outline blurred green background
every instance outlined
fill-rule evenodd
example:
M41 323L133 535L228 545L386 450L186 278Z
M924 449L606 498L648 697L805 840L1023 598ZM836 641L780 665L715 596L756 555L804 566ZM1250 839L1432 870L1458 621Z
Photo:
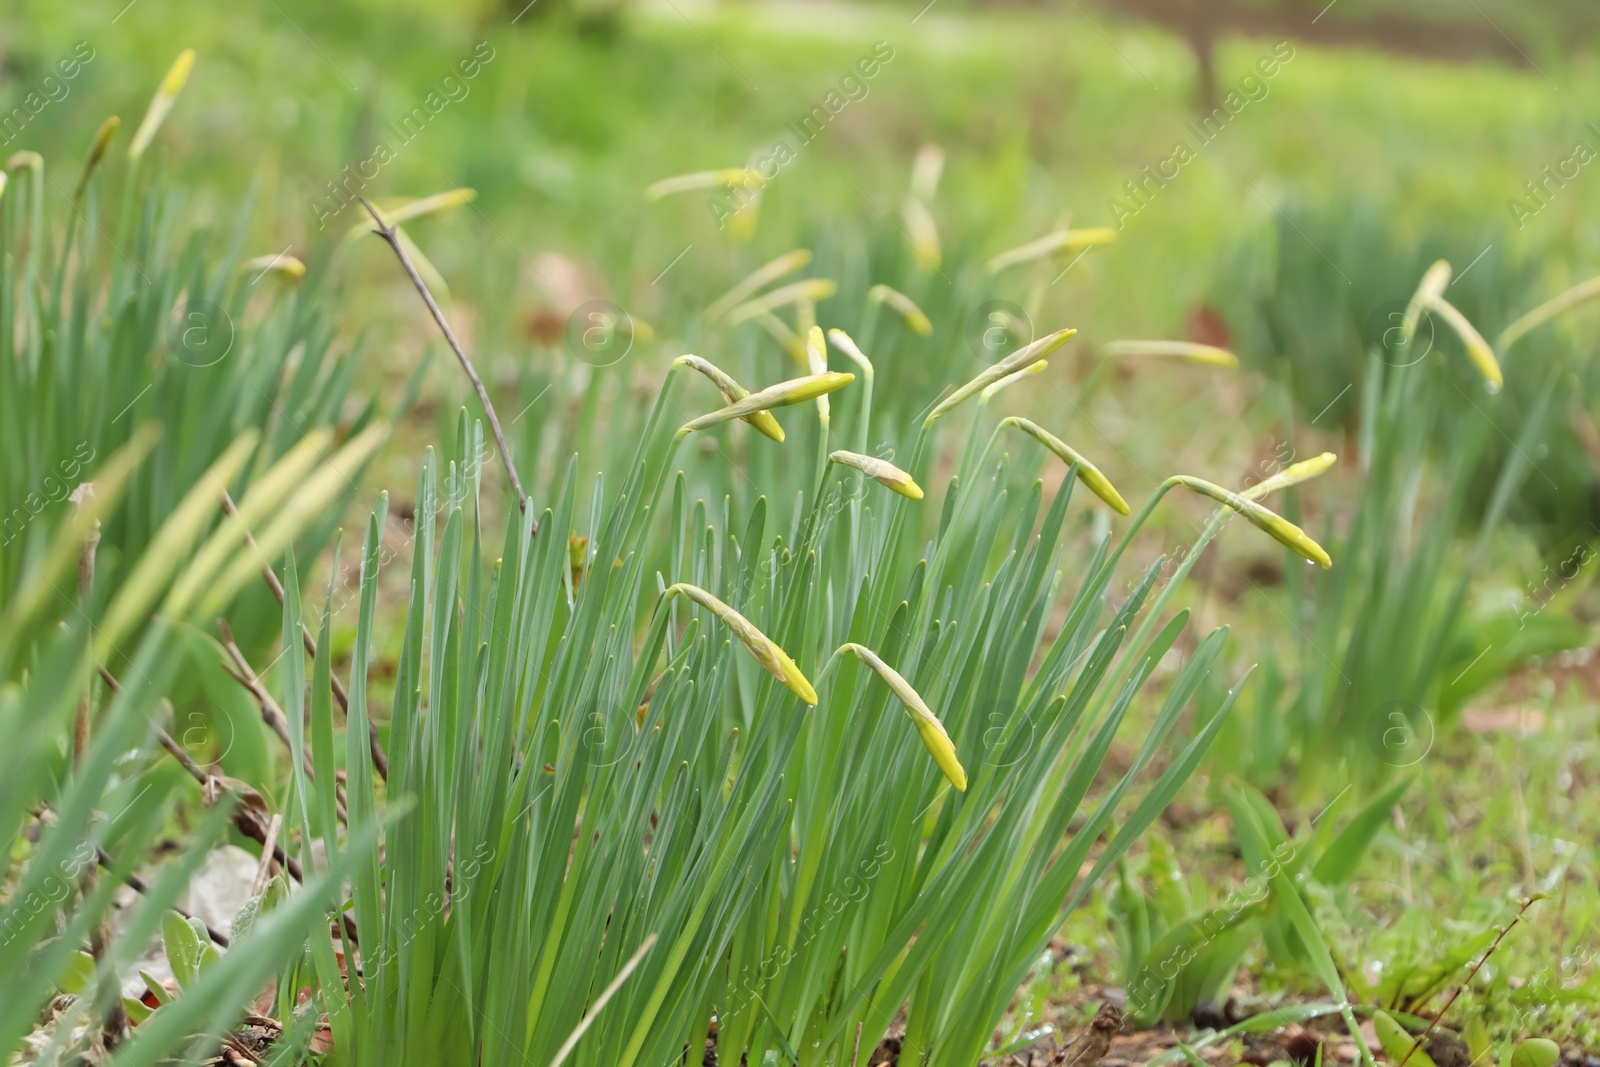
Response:
M1381 5L1340 0L1317 19L1319 4L1094 4L1084 0L1026 8L956 4L727 3L656 0L615 8L543 0L522 4L260 2L225 6L169 0L71 4L24 0L6 5L0 103L11 113L84 41L94 57L4 148L34 148L69 172L106 113L134 122L154 83L182 47L198 49L196 73L163 137L167 172L193 191L198 217L229 221L252 175L265 183L259 249L306 252L325 237L316 203L387 142L394 155L366 184L366 196L418 195L461 184L479 190L477 205L427 244L442 272L479 294L478 274L500 278L495 299L536 304L534 261L550 251L574 258L649 308L651 281L691 241L682 266L715 289L732 250L698 198L645 203L643 187L669 174L751 163L761 158L881 40L894 56L768 189L758 241L775 249L821 220L887 229L920 144L942 144L949 158L935 214L949 241L968 233L984 255L1044 233L1067 211L1076 225L1108 225L1124 185L1189 141L1197 156L1131 221L1121 239L1073 277L1073 298L1094 307L1098 328L1176 332L1206 293L1240 283L1228 248L1280 225L1280 212L1311 211L1337 222L1361 198L1375 203L1397 247L1445 233L1458 271L1489 243L1504 263L1538 258L1552 288L1597 257L1596 186L1586 168L1520 228L1507 204L1583 139L1600 149L1598 76L1591 53L1572 50L1594 18L1577 4L1521 5L1492 0ZM1229 92L1284 40L1293 57L1208 145L1188 129L1205 89L1187 21L1206 18L1217 90ZM394 131L432 92L443 105L408 144ZM1453 61L1418 55L1461 36ZM486 60L472 79L457 70L477 50ZM328 223L334 233L355 223L347 210Z

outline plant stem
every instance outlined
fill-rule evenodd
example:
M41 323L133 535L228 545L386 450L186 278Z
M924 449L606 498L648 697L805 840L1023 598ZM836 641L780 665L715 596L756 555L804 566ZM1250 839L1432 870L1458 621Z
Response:
M1417 1039L1396 1067L1405 1067L1410 1058L1424 1043L1435 1028L1447 1013L1466 986L1470 983L1488 959L1493 954L1510 931L1521 919L1530 906L1542 896L1536 894L1526 899L1512 921L1502 928L1494 941L1476 962L1462 983L1458 985L1444 1005Z
M456 338L435 300L399 242L396 229L384 220L370 202L361 197L361 202L377 224L376 231L391 247L414 286L418 291L472 384L484 409L502 459L511 486L517 497L519 509L525 510L528 502L512 460L510 450L486 389L470 360ZM538 533L536 519L532 531Z

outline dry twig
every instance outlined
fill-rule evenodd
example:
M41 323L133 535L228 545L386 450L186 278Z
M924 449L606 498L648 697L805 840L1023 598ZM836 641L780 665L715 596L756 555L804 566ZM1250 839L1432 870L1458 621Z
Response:
M430 292L401 245L395 228L385 221L370 202L361 197L361 202L377 224L375 232L389 244L438 325L469 379L485 411L509 480L521 509L525 510L528 502L512 460L511 453L486 389L470 360L459 343ZM537 520L533 525L533 532L537 532Z
M377 725L369 719L369 743L375 770L386 782L388 775L388 759L379 739ZM285 589L268 564L261 571L264 580L280 605L285 602ZM347 692L337 675L330 672L333 695L344 713L348 715L349 701ZM301 621L300 628L305 652L314 658L317 653L317 643L307 626ZM237 508L230 495L223 491L223 509L231 516L237 516ZM244 540L253 550L257 547L251 531L244 530Z

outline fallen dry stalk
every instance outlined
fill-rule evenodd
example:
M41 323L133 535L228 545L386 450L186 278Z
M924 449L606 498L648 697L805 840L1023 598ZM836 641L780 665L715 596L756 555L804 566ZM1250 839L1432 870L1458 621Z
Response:
M218 619L217 624L222 637L222 644L232 662L229 672L252 696L260 709L264 722L278 735L284 746L292 752L292 744L289 737L286 716L267 691L235 642L226 620ZM339 821L348 825L344 788L336 783L336 805ZM302 752L303 762L308 781L315 781L310 752Z
M377 725L369 719L369 744L375 770L382 779L388 781L388 759L379 739ZM271 567L262 566L261 575L281 607L285 600L285 590ZM349 702L347 691L335 673L330 672L333 696L344 713L348 716ZM314 658L317 653L317 643L309 628L301 621L300 629L305 651ZM237 516L237 508L230 495L224 490L222 499L225 512L231 516ZM244 542L253 549L257 546L250 530L244 530Z
M115 869L116 860L102 847L96 844L96 864L110 872ZM123 878L124 883L143 896L148 893L147 884L137 875L129 871ZM32 813L37 822L43 826L54 825L55 813L47 804ZM226 948L229 942L228 937L206 924L208 934L220 945ZM191 913L172 904L170 909L187 919L195 918Z
M390 246L442 332L473 386L486 414L509 480L518 500L519 508L525 510L528 502L512 460L510 450L486 389L469 358L459 343L430 292L398 240L395 227L383 219L371 203L363 197L361 202L376 223L376 231ZM537 532L537 520L533 524L533 532Z
M262 824L259 810L242 803L235 807L232 816L233 823L240 832L272 852L274 860L296 881L303 881L301 866L275 842L269 843L267 827ZM213 777L197 764L169 733L157 725L155 729L159 742L179 763L190 776L206 791ZM121 690L119 683L104 667L99 667L99 674L109 690L115 693ZM140 885L134 885L135 889L143 891Z

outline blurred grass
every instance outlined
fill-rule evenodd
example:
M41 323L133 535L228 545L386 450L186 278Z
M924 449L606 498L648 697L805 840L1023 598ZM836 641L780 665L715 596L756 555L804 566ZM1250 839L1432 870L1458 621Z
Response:
M760 241L827 219L880 227L903 191L909 158L924 141L940 141L952 151L937 216L943 228L989 233L990 253L1048 230L1064 209L1081 225L1103 225L1123 182L1170 153L1192 115L1193 61L1185 45L1158 30L1071 13L930 11L913 25L905 8L787 3L715 7L671 1L629 10L611 33L580 33L565 15L511 17L493 4L453 9L431 3L322 5L286 0L235 12L194 3L134 4L111 26L121 1L70 7L28 0L14 10L0 102L12 107L77 40L89 40L97 56L16 142L58 160L79 155L84 130L138 98L183 45L200 51L194 83L168 133L170 170L199 189L198 209L221 219L256 169L268 180L261 241L303 248L319 237L311 201L387 137L397 155L368 186L367 195L417 194L459 184L480 190L478 208L434 256L451 281L516 271L545 249L597 264L614 285L644 287L690 241L698 269L728 254L709 210L692 198L646 206L642 186L669 173L743 164L769 149L879 39L896 49L861 101L850 104L768 189ZM1329 203L1356 189L1387 207L1397 230L1457 222L1502 228L1512 220L1505 201L1580 138L1600 76L1588 60L1540 59L1557 92L1537 72L1298 48L1262 100L1250 104L1075 281L1109 329L1174 329L1217 271L1227 237L1276 226L1276 209L1292 202ZM1533 247L1559 261L1600 259L1599 192L1580 177L1522 231L1505 235L1509 255ZM416 106L482 40L495 55L409 146L400 147L386 127ZM1233 39L1218 54L1219 81L1232 85L1273 43Z

